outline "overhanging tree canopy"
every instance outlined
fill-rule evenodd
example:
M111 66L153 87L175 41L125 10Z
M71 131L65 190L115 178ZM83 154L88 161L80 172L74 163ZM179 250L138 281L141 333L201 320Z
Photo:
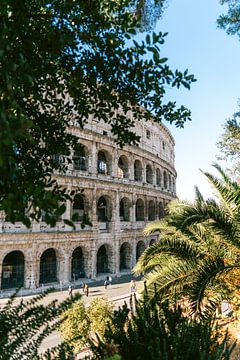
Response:
M54 225L58 216L64 212L65 205L58 206L71 196L52 179L55 170L64 171L70 159L71 148L77 148L77 139L66 130L74 119L82 128L90 115L99 120L111 123L112 132L118 142L122 147L125 143L136 144L139 139L131 130L134 123L127 114L132 109L134 121L150 118L154 113L156 121L166 120L181 128L190 115L190 111L183 106L178 109L174 101L164 103L163 99L167 86L183 86L189 89L194 77L187 72L172 71L167 64L167 59L161 56L160 47L164 42L165 34L148 34L145 41L139 43L132 39L139 25L139 21L132 9L139 2L128 0L117 1L105 0L21 0L2 0L0 6L0 85L1 89L0 116L0 210L4 210L9 220L13 222L19 220L30 226L30 219L39 220L44 210L47 223ZM58 154L62 155L64 162L55 161Z

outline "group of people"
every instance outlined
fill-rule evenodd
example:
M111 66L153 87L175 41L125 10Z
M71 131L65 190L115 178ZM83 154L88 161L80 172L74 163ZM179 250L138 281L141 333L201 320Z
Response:
M89 285L85 283L82 284L82 289L83 293L87 296L89 296ZM72 296L73 291L73 287L70 283L68 291L69 296Z

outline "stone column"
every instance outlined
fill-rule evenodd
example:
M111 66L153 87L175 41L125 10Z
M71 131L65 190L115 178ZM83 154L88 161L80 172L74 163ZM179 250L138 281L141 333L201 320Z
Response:
M97 149L96 142L93 142L92 145L92 155L90 160L89 158L89 172L92 174L96 175L97 173Z

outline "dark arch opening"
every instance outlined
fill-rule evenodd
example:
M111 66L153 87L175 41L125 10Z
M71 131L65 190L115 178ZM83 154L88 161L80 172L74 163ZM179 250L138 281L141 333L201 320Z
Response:
M129 221L130 219L130 203L129 199L126 198L122 198L120 202L119 211L120 221Z
M141 160L135 160L134 165L134 180L137 181L141 181L142 179L142 165L140 161Z
M103 196L101 196L98 201L97 206L97 211L98 221L101 222L107 222L108 220L108 206L106 198Z
M148 164L146 167L146 182L150 184L154 183L153 182L153 172L152 167Z
M109 271L108 256L106 248L103 244L99 249L97 253L97 274L102 273L108 273Z
M155 220L155 204L153 200L151 200L149 201L148 212L148 220L151 221Z
M71 279L74 281L79 279L85 277L84 264L84 258L83 254L82 249L81 247L77 247L73 252L72 256L71 265Z
M2 270L2 283L1 288L3 289L18 288L23 286L24 284L24 264L25 262L23 253L20 251L13 251L8 254L5 257L3 261Z
M127 178L128 176L128 161L126 157L125 156L121 156L119 159L118 163L118 167L117 174L119 178Z
M143 241L139 241L137 244L136 251L136 261L138 261L138 260L144 251L145 249L145 245Z
M46 250L45 250L41 256L40 261L40 278L39 283L42 284L54 282L58 281L57 280L57 262L55 249L51 248Z
M144 203L142 199L138 199L136 203L136 221L144 221Z
M155 244L156 242L156 240L155 239L151 239L149 244L150 246Z
M86 171L87 169L87 160L86 151L86 147L80 144L79 145L79 149L74 152L73 159L73 168L76 170Z
M129 270L131 267L131 249L129 244L128 243L124 243L121 245L120 252L120 271L123 270Z

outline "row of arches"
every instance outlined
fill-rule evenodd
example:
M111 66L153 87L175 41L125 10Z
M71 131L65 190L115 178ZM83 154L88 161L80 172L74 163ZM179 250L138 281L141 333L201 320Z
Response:
M140 159L135 159L133 166L133 177L135 181L142 182L145 177L146 183L153 184L154 182L154 173L153 166L150 162L144 167ZM170 172L165 169L161 169L157 166L155 176L155 185L159 186L166 190L175 191L175 178ZM97 173L105 175L111 175L113 171L112 156L108 151L104 150L99 150L97 154ZM74 152L73 159L73 169L76 170L87 171L89 167L89 149L85 146L81 145L79 150ZM121 155L118 160L117 171L117 177L122 179L130 177L130 164L128 159L125 155Z
M5 289L18 288L24 286L25 272L25 259L24 255L21 251L17 250L9 253L4 257L2 265L1 289ZM54 248L49 248L43 252L40 258L39 281L39 285L51 283L58 281L58 261L57 254ZM71 273L70 277L71 281L75 281L86 276L86 259L83 251L81 247L74 248L71 258ZM96 270L96 274L111 273L110 262L112 256L111 247L108 245L101 245L97 252ZM131 269L132 265L132 247L128 242L124 242L120 247L119 256L119 270L122 271ZM136 246L136 261L137 261L145 249L145 243L141 239ZM150 241L150 246L155 242L155 238Z
M153 200L148 201L148 204L146 205L143 199L139 197L135 204L135 221L144 221L146 217L148 221L152 221L158 218L162 218L165 213L164 209L166 204L162 201L157 203ZM97 202L97 220L100 222L104 222L111 221L112 209L112 204L110 198L107 196L101 196ZM75 215L76 220L82 220L86 212L86 208L83 196L76 195L74 199L73 206L73 212L76 216ZM130 215L131 203L128 197L123 197L119 203L119 217L120 221L131 221Z

